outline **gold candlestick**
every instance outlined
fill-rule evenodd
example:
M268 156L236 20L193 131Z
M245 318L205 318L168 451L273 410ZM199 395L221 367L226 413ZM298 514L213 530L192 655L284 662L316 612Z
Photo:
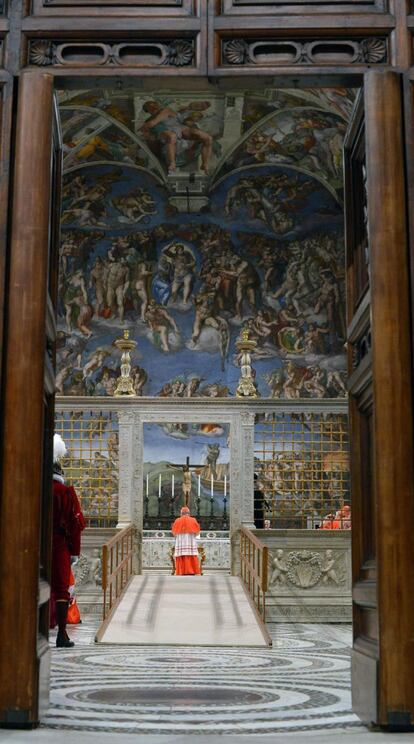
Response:
M244 329L241 334L241 340L236 341L236 347L241 354L241 360L240 364L241 370L241 377L236 392L236 397L259 397L256 384L254 380L252 367L251 364L251 352L255 350L257 343L253 340L249 340L249 333L247 329Z
M136 397L136 394L130 374L131 370L131 351L137 346L137 342L129 339L129 331L125 330L122 339L117 339L114 344L122 351L121 364L121 375L117 380L117 386L114 392L114 396L127 396Z

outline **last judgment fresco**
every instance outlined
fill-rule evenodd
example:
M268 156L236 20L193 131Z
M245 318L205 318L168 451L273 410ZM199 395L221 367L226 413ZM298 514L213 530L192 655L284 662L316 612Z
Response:
M270 90L205 93L70 91L60 94L64 146L64 176L58 330L58 393L65 395L113 395L120 361L114 342L127 328L138 346L132 356L136 395L171 397L224 397L235 394L240 371L236 342L244 328L258 344L252 359L261 396L290 399L345 396L344 256L342 186L342 142L353 99L351 90L310 88L305 90Z

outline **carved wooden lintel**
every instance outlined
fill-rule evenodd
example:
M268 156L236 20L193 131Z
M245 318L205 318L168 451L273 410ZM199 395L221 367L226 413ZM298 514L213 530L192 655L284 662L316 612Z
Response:
M164 0L161 2L152 3L147 0L121 0L121 2L117 2L117 0L78 0L77 5L89 7L98 6L127 6L144 7L151 13L151 5L164 8L175 7L183 7L183 0ZM43 0L43 4L48 6L52 5L61 7L66 6L72 6L76 4L70 0Z
M331 39L323 38L308 40L270 39L253 41L249 39L239 38L222 40L222 62L227 65L278 66L303 65L329 65L368 64L372 65L387 64L388 58L387 38L370 37L359 39Z
M97 67L108 66L131 67L152 67L167 66L176 67L193 66L195 59L195 41L190 39L183 39L109 42L56 41L51 39L36 39L29 42L29 64L39 66Z

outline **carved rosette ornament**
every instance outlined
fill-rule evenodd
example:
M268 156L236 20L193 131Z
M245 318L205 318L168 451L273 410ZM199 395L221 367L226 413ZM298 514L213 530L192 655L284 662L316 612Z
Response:
M169 43L166 58L163 64L166 65L170 65L178 67L191 65L194 59L194 46L193 42L184 40L174 40Z
M46 66L53 65L56 60L55 54L56 50L56 47L54 43L48 40L39 40L30 44L29 59L29 63L39 66Z
M371 38L360 41L361 57L361 61L371 64L385 63L387 55L387 47L385 39Z
M240 65L248 64L255 61L251 59L249 51L250 45L245 39L234 39L224 43L223 50L223 57L229 64Z

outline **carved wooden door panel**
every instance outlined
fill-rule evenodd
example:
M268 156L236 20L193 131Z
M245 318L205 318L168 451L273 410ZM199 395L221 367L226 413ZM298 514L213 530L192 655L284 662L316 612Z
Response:
M354 633L352 668L353 708L364 722L373 722L389 728L408 728L414 725L414 686L411 681L414 664L414 646L411 640L414 615L414 578L412 554L414 515L413 482L413 451L409 285L404 167L401 81L398 73L373 71L366 74L364 89L354 112L345 143L348 346L353 534L353 611Z
M5 335L6 355L3 402L4 422L0 549L0 559L3 570L0 586L0 636L9 653L0 654L0 723L14 727L35 724L48 707L50 652L48 640L52 503L51 485L52 477L55 364L55 317L57 294L61 160L60 132L53 90L53 77L44 72L25 71L19 80L14 164L6 331Z

